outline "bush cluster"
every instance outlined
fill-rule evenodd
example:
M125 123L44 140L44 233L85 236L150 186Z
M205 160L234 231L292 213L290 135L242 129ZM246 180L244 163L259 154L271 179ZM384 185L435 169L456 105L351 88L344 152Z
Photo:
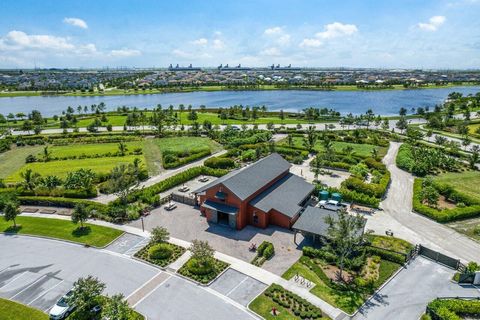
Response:
M434 184L435 188L439 187L439 193L447 197L451 197L455 199L461 199L465 205L464 207L458 206L451 209L436 209L424 204L421 199L422 179L417 178L414 182L413 195L413 210L418 213L425 215L439 222L447 222L480 216L480 204L476 202L471 202L468 200L474 200L452 189L451 187L447 188L438 184ZM448 192L444 194L443 192Z
M435 299L427 305L427 312L433 319L450 320L461 320L466 316L470 315L474 316L480 314L480 300L473 300L451 299Z
M192 258L186 262L178 271L178 273L193 280L202 284L207 284L212 281L230 265L226 263L217 259L212 259L211 263L210 268L198 268L198 265Z
M304 319L318 319L322 317L322 310L312 304L306 300L276 284L272 284L263 294L274 302L286 309L292 313L297 317Z
M210 148L198 148L200 149L195 149L187 151L177 151L167 150L162 153L163 167L167 169L174 168L181 166L199 159L207 156L211 154Z
M205 166L210 168L217 169L228 169L235 168L235 163L232 159L224 157L212 157L210 158L205 160L204 163Z
M157 243L151 242L146 246L144 247L135 254L135 258L136 257L161 267L165 267L178 259L184 253L186 249L182 247L169 243Z
M264 262L272 257L273 257L274 253L275 253L274 249L274 245L270 242L266 241L264 241L258 246L257 250L257 254L255 258L253 259L252 264L256 265L257 266L261 266Z

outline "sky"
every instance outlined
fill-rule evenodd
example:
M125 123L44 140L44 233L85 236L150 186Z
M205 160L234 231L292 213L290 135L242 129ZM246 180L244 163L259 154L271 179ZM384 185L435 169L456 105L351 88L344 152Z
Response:
M0 68L47 68L166 67L173 64L213 67L223 64L263 67L276 64L304 67L339 67L453 69L480 68L480 0L350 0L334 1L312 0L224 0L220 1L202 0L164 1L136 0L1 0L0 5Z

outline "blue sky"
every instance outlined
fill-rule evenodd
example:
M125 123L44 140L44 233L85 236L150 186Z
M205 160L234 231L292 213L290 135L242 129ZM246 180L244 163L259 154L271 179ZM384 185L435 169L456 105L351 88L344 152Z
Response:
M59 67L115 67L119 66L138 67L166 67L169 63L185 65L190 63L200 66L216 66L221 63L238 64L249 66L265 66L274 63L316 67L448 68L480 68L480 0L399 0L395 1L351 0L337 1L305 0L213 1L209 0L187 1L106 0L54 1L5 0L0 2L0 68Z

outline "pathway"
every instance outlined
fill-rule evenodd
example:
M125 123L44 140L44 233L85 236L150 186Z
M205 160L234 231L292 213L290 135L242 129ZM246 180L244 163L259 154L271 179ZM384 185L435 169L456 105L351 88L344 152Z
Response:
M413 183L414 177L409 173L398 168L395 163L396 155L401 144L396 142L391 142L389 150L383 161L387 165L388 169L391 173L391 183L385 199L381 204L382 211L378 211L372 216L368 218L367 229L371 229L380 234L384 234L386 230L391 229L396 237L402 238L412 243L416 244L420 243L431 248L460 259L465 262L472 261L480 261L480 243L474 241L450 228L418 214L412 212Z
M202 158L198 160L177 168L169 170L162 171L162 172L155 176L151 177L145 181L141 182L137 188L140 189L151 186L159 182L175 175L179 173L194 167L198 167L203 165L204 161L212 157L216 157L224 154L228 151L224 150L213 154L207 157ZM118 196L114 194L102 194L90 200L95 201L101 203L106 204L118 198Z

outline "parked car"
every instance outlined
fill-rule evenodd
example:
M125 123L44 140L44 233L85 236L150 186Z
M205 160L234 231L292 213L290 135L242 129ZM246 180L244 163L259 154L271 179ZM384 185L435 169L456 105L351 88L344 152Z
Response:
M49 313L49 315L50 319L55 320L59 320L64 319L75 309L75 305L70 305L66 302L68 297L72 294L72 291L69 291L68 293L61 297L51 309Z
M336 211L343 209L345 209L349 206L347 204L334 200L321 200L319 203L319 207L325 209L329 210Z

